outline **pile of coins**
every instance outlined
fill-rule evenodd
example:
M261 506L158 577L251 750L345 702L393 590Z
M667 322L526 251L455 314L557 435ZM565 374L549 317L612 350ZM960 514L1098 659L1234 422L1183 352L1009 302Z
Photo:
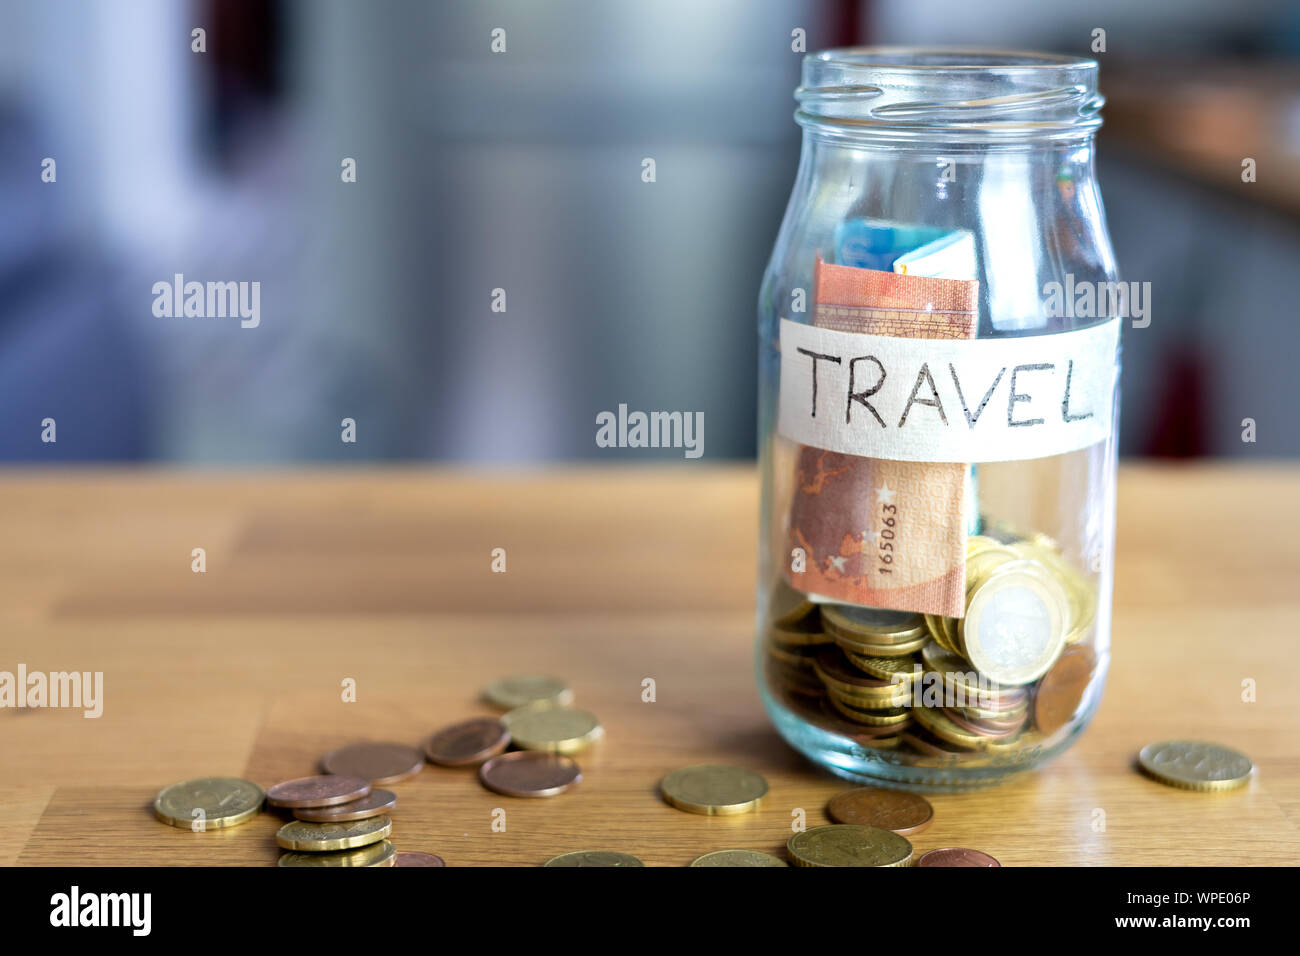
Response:
M166 787L155 799L155 817L171 826L198 831L236 826L257 817L265 804L291 812L295 819L281 826L275 839L284 852L277 862L281 866L445 866L440 856L417 851L397 851L390 839L398 795L380 786L399 783L419 774L427 762L449 768L478 768L478 780L491 791L514 797L550 797L569 791L581 781L581 772L572 757L603 737L603 727L592 713L571 707L573 692L564 681L549 676L521 675L495 681L482 691L486 701L507 711L501 718L476 717L445 727L431 735L420 749L399 743L360 741L327 753L319 760L323 774L283 781L264 791L257 784L237 778L203 778Z
M155 799L155 816L164 823L184 829L220 829L244 824L260 814L264 803L291 811L295 819L281 826L275 839L283 850L278 866L446 866L440 856L418 851L397 851L390 839L398 796L376 784L397 784L421 772L426 759L443 767L479 767L481 782L498 792L525 797L549 796L566 790L580 777L566 752L577 752L602 735L593 717L571 710L572 692L554 678L511 678L491 686L484 696L509 710L505 719L477 717L441 729L425 741L424 755L400 743L358 743L331 751L320 760L324 774L280 782L264 793L257 784L237 778L203 778L166 787ZM827 802L826 815L833 823L797 832L787 840L788 863L773 854L748 848L719 849L694 858L691 867L825 867L846 866L997 867L1002 864L982 850L943 846L916 857L910 838L928 829L935 818L932 806L919 794L864 786L840 793ZM890 710L889 702L861 704L876 692L868 679L882 670L874 651L914 641L908 629L880 614L834 611L829 616L832 643L815 644L811 669L820 684L869 714ZM736 816L758 810L770 789L764 776L739 766L704 764L677 769L660 780L660 795L668 805L685 813ZM1150 777L1173 787L1209 792L1243 787L1255 772L1250 758L1226 747L1193 741L1169 741L1144 747L1137 763ZM564 853L542 864L548 867L644 867L640 858L621 851L588 849ZM831 650L852 662L840 639L851 643L872 671L846 672ZM954 653L933 641L921 649L928 668ZM524 741L512 740L511 726L524 729ZM557 710L540 723L525 716ZM507 751L512 742L540 749Z
M975 754L1011 754L1038 745L1070 723L1082 704L1096 670L1096 657L1089 640L1096 618L1096 592L1089 579L1066 560L1052 539L996 525L968 538L965 616L953 618L817 601L778 580L772 595L765 649L769 687L782 703L819 726L878 751L905 751L907 763L952 765Z

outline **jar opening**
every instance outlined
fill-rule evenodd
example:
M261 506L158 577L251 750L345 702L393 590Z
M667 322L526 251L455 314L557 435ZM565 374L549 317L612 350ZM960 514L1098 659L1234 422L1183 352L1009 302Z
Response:
M1030 52L945 48L864 47L826 50L804 58L796 119L801 125L839 135L901 139L937 135L946 139L993 140L1089 136L1101 123L1100 110L1104 100L1097 90L1097 62L1088 58Z

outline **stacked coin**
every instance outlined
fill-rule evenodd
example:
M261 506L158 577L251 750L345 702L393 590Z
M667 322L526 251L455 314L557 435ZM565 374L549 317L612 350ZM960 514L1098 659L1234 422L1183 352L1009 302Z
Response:
M278 866L393 866L396 849L387 839L392 830L392 820L385 812L395 806L395 796L382 790L378 800L369 800L374 791L369 779L337 774L324 774L280 782L267 790L267 802L273 806L289 809L296 815L307 814L283 825L277 833L277 844L288 851L279 858Z
M1052 735L1071 722L1085 698L1098 662L1089 641L1096 618L1096 593L1088 578L1068 561L1051 538L997 524L968 538L964 617L954 618L813 601L780 582L773 596L765 645L769 686L781 702L818 725L876 749L902 749L945 764L1018 750L1030 739Z
M814 674L813 660L818 650L834 640L824 632L820 612L816 605L806 600L795 600L788 597L798 593L780 582L772 600L771 621L766 644L767 666L772 684L797 700L787 701L797 706L822 697L822 685Z
M439 732L425 748L431 760L446 765L479 764L479 780L486 788L506 796L525 798L543 798L563 794L582 780L581 770L572 757L602 738L605 730L593 713L570 706L574 698L573 690L561 679L543 675L515 675L494 681L483 690L483 699L508 711L496 723L501 731L485 726L474 728L468 723ZM462 744L450 745L458 733L467 738ZM504 753L509 745L517 749Z

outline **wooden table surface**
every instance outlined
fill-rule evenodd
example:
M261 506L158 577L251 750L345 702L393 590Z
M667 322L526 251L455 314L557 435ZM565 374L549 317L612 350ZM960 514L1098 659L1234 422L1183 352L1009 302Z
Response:
M563 675L606 726L607 739L581 759L586 779L576 791L551 800L511 800L483 790L470 772L432 768L401 784L393 838L399 848L439 852L450 865L534 865L570 849L620 849L656 865L682 865L706 850L739 846L782 852L796 807L820 824L826 799L847 786L792 753L769 726L756 692L751 661L757 481L753 468L674 467L478 474L416 469L221 474L144 471L7 472L0 480L0 669L103 671L103 717L53 709L0 711L0 864L273 864L276 814L231 830L193 834L155 822L148 807L160 786L200 775L243 775L263 785L313 771L322 752L357 737L420 742L434 727L491 710L477 700L480 687L501 674L542 671ZM1100 714L1077 746L1044 769L988 791L933 797L936 823L914 839L918 852L949 844L984 849L1008 864L1294 864L1300 861L1300 654L1300 467L1131 467L1122 468L1113 666ZM1169 789L1139 776L1132 763L1142 744L1167 737L1202 737L1238 747L1255 758L1258 774L1246 790L1213 796ZM657 798L657 781L675 766L712 761L739 762L768 776L772 796L757 814L713 819L674 811ZM507 573L491 573L492 549L506 548ZM206 573L191 572L191 551L206 548ZM640 699L645 677L657 681L657 701ZM342 702L343 679L356 680L357 701ZM506 832L491 829L497 807L506 808ZM1256 702L1242 702L1242 683L1256 681Z

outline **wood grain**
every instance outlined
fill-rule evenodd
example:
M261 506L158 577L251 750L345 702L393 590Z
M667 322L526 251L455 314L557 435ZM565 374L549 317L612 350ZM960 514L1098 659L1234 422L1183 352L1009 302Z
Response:
M160 786L199 775L238 774L265 784L310 771L325 749L362 737L418 742L442 723L490 711L476 699L481 685L507 672L560 673L607 726L606 742L580 759L586 779L574 793L546 801L511 800L484 791L469 772L432 768L401 784L393 838L400 848L438 852L452 865L534 865L569 849L621 849L656 865L683 865L699 853L732 846L781 851L797 808L821 823L826 799L846 786L788 751L766 721L753 683L752 616L757 484L753 469L684 467L475 474L413 469L217 475L152 471L10 472L0 478L0 669L104 671L106 705L98 721L67 710L0 711L0 864L273 864L275 815L229 831L193 834L156 823L147 809ZM1042 771L989 791L933 797L937 821L914 840L918 851L954 844L984 849L1008 864L1255 864L1300 862L1300 712L1292 696L1300 681L1294 636L1300 629L1300 467L1122 468L1113 667L1099 716L1077 746ZM1143 743L1174 736L1218 740L1251 754L1260 771L1245 791L1206 796L1164 788L1135 773L1132 760ZM670 768L701 761L740 762L767 775L772 795L758 814L708 819L672 810L656 796L657 781ZM490 573L490 552L506 548L508 573ZM189 569L194 547L207 549L207 573ZM342 703L341 680L356 679L358 701ZM640 700L645 676L657 680L657 702ZM506 809L506 832L491 832L492 810ZM1240 699L1244 678L1257 681L1257 702Z

